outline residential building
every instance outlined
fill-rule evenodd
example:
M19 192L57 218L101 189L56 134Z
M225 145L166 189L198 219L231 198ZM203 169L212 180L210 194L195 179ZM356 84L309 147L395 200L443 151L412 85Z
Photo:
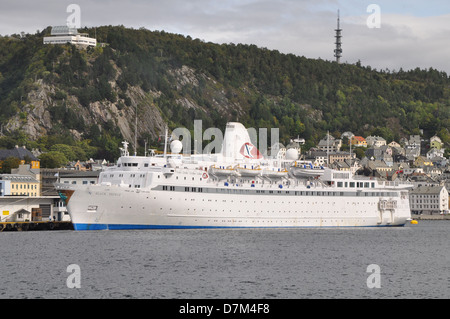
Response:
M341 134L341 139L344 139L345 136L348 140L352 139L350 138L354 136L354 134L352 132L348 131L345 132Z
M408 139L407 137L403 137L399 139L401 140L399 141L401 146L405 147L408 143Z
M394 141L393 141L387 145L394 148L401 148L401 145L398 143Z
M428 176L432 178L435 178L441 176L443 172L442 173L442 169L433 165L434 166L425 166L423 169L424 173Z
M320 143L316 146L321 150L327 152L335 152L339 151L342 145L342 140L340 139L335 139L332 135L328 134L319 142Z
M329 159L329 163L331 164L335 162L342 162L348 160L354 159L356 158L356 154L354 153L350 154L349 152L332 152L328 154Z
M419 214L439 214L448 213L449 205L449 195L447 189L443 186L420 186L410 191L410 205L412 213Z
M392 171L393 170L392 167L388 166L384 161L380 160L376 160L374 161L369 161L367 165L368 168L371 168L369 169L379 172L381 176L385 175L380 173L384 173L388 171Z
M421 144L421 140L420 135L411 135L405 146L408 149L419 149L419 154L420 152Z
M330 168L341 171L349 171L353 173L354 173L359 169L359 165L358 161L354 160L347 159L343 161L336 161L331 164L330 163Z
M393 156L393 158L394 162L401 163L409 162L408 158L406 156L399 154L397 154Z
M436 136L431 137L430 140L430 148L434 148L439 150L441 149L443 144L441 140L438 136L434 135Z
M430 159L430 160L433 164L433 165L444 169L444 168L448 167L449 163L449 160L447 158L443 157L435 157Z
M406 152L405 149L400 146L399 147L390 145L393 143L390 143L389 147L392 151L392 155L394 156L396 155L400 155L405 156Z
M418 167L431 166L433 166L433 164L431 160L423 156L417 156L414 162L414 165Z
M428 151L426 155L427 159L431 159L437 157L444 157L445 148L437 148L433 147Z
M380 146L386 145L386 141L384 138L377 136L368 136L366 139L367 146L382 147Z
M361 136L353 136L351 139L351 144L355 147L367 147L367 143L365 139Z
M420 148L406 148L405 151L405 156L409 162L410 161L412 164L419 155L420 157Z
M16 145L15 148L7 150L8 149L0 149L0 169L2 166L2 164L4 160L10 157L18 158L20 160L20 164L24 164L27 162L31 163L30 164L30 168L33 169L39 169L40 167L40 162L38 158L34 156L35 155L24 147L26 146L20 147Z
M312 162L314 166L322 166L327 163L327 154L325 151L315 150L310 150L305 158L305 160L308 160Z
M382 150L379 148L378 148L371 147L366 150L365 155L368 159L373 160L382 160L383 154Z

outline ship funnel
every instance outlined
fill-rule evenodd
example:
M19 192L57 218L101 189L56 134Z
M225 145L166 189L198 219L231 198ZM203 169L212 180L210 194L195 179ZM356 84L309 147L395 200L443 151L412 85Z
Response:
M251 142L249 134L247 130L241 123L235 122L227 123L222 147L222 156L229 159L233 160L252 159L258 159L263 158L261 154L258 150Z

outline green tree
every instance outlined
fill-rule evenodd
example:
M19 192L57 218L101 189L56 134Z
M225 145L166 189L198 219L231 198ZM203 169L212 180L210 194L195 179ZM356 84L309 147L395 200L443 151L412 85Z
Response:
M364 147L357 147L352 151L357 155L355 156L359 159L362 159L365 155L365 151L368 149Z
M5 159L1 165L1 172L4 173L10 174L11 173L11 169L18 168L21 162L19 158L13 157L9 157Z
M50 151L58 152L64 154L65 158L70 161L78 160L77 156L76 155L71 146L64 144L56 144L52 146L51 145Z
M68 164L69 160L67 159L63 153L56 151L49 151L51 152L44 153L39 156L41 168L59 168L67 164Z

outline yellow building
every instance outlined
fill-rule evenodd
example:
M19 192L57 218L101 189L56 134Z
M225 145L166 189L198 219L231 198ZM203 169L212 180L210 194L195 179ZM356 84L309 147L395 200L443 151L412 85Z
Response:
M351 144L355 146L356 147L367 147L367 142L363 137L359 136L352 136L351 140Z
M7 174L0 174L0 180L5 181L9 187L5 188L3 195L8 196L23 196L36 197L41 196L40 185L39 181L30 176L25 175Z
M419 156L415 159L414 164L416 167L433 166L433 164L431 160L426 158L425 156Z

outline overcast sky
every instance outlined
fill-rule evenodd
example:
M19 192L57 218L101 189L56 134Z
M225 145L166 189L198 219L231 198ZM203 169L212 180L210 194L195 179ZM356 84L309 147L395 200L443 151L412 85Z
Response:
M70 13L66 12L67 6L72 3L79 5L81 12L81 26L122 25L135 28L145 27L150 30L159 30L186 35L215 43L246 43L307 57L334 61L334 31L336 27L337 11L340 10L343 48L342 62L355 63L360 60L363 65L369 65L373 68L394 70L432 67L447 72L450 76L450 0L430 0L426 1L408 0L401 1L377 0L197 0L137 0L133 1L117 0L13 0L0 0L0 35L7 35L20 32L33 33L51 25L65 25ZM380 9L380 28L369 28L366 22L375 11L366 12L370 4L377 4ZM372 23L378 20L369 19Z

